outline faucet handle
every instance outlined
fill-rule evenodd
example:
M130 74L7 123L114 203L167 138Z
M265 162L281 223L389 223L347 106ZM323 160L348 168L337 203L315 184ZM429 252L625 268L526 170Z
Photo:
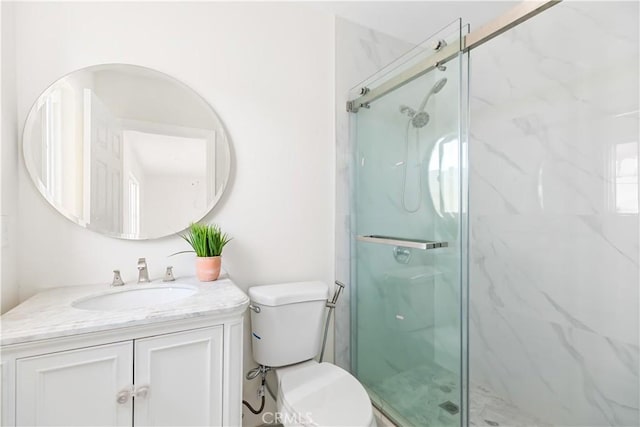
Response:
M139 258L138 261L137 267L139 272L138 279L138 284L142 283L146 283L150 282L148 268L145 258Z
M163 282L166 282L175 281L175 278L172 271L173 266L167 266L164 278L163 277Z
M113 280L111 284L111 286L123 286L125 283L123 281L119 270L113 270L114 275Z

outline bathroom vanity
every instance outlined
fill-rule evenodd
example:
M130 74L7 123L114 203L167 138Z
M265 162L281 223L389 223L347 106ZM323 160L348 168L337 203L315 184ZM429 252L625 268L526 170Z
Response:
M243 313L250 302L248 298L228 277L204 284L191 277L170 283L133 284L111 289L107 285L57 288L36 295L2 316L1 361L2 388L1 386L2 426L25 425L102 425L125 426L176 425L241 425Z

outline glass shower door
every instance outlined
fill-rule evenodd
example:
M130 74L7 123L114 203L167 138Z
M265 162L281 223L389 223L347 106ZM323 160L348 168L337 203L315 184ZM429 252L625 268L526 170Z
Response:
M352 300L352 370L367 389L377 406L400 425L423 426L457 426L462 424L464 349L464 311L466 251L466 199L463 185L466 179L462 105L466 62L462 53L447 63L401 86L351 116L356 140L354 158L354 221L352 281L355 285ZM459 43L461 28L459 22L454 31L449 27L444 38L448 44ZM373 88L385 79L368 83Z

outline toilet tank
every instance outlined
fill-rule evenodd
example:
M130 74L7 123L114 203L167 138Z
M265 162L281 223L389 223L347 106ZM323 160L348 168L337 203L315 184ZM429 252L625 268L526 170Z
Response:
M251 328L253 356L256 362L262 365L273 367L285 366L311 359L318 354L321 343L325 309L328 295L328 287L324 282L312 281L250 287L249 294L253 308L251 312Z

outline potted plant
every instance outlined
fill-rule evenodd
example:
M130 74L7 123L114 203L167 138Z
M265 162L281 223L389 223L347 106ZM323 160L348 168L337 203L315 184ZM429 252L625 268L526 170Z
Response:
M196 276L201 281L214 281L218 279L220 273L221 263L221 256L224 246L232 239L225 233L223 233L219 226L213 224L209 225L207 224L191 223L186 232L180 236L190 244L196 254Z

